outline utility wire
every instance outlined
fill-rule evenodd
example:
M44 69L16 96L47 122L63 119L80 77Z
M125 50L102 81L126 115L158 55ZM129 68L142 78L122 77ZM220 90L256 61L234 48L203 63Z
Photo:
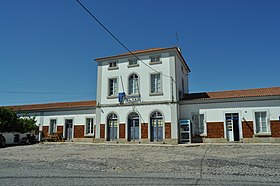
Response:
M81 93L75 92L49 92L33 91L0 91L0 94L61 94L76 95L74 94L81 95L87 95L96 94L94 93L89 93L91 92L85 93L79 92Z
M101 27L113 37L116 41L132 55L136 58L142 63L149 68L157 73L161 73L160 72L150 66L142 61L142 60L129 49L111 32L101 23L102 22L98 20L97 17L94 16L82 3L78 0L76 0L83 9L87 11L87 12ZM173 77L162 73L161 72L162 76L163 76L171 78L171 79L175 84L176 89L178 89L179 91L183 91L181 90L177 87L177 84Z
M9 104L20 103L24 104L41 104L43 102L51 102L65 100L73 99L77 99L89 97L89 95L85 96L73 97L66 97L55 99L50 99L40 100L39 103L37 102L39 101L36 101L37 103L34 102L34 100L32 101L27 100L29 101L24 101L10 102L6 102L8 101L4 102L0 102L0 104L8 103ZM0 106L1 108L1 104ZM2 106L4 106L3 104Z

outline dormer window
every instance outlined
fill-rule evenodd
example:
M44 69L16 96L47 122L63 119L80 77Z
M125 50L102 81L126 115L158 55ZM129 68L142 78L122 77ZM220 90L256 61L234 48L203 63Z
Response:
M109 66L108 69L110 70L114 69L118 69L117 62L115 61L113 62L109 62Z
M138 63L137 59L130 59L129 61L129 65L137 65Z
M129 69L131 67L135 67L139 66L137 59L129 59L128 62L129 62L128 65Z
M158 64L162 63L160 60L160 56L151 56L150 59L150 65L154 64Z
M156 62L160 61L160 56L152 56L150 57L151 61L152 62Z

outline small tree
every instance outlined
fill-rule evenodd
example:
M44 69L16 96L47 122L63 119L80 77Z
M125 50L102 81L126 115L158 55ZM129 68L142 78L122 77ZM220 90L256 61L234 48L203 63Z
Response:
M19 118L15 112L9 108L4 107L0 107L0 132L19 132L24 133L32 130L36 130L39 128L36 126L36 122L35 118L31 118L28 116L21 118Z

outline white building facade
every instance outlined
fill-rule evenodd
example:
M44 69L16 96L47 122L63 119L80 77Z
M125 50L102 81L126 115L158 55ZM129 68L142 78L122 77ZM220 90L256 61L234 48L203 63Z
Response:
M178 120L179 106L178 102L180 97L188 91L188 81L187 76L190 71L178 48L169 48L165 49L158 49L135 51L133 55L129 53L115 56L96 59L98 66L97 97L96 100L97 105L96 112L96 141L138 142L140 143L145 142L178 143ZM120 97L118 93L125 95L124 97Z
M158 143L177 144L181 142L181 121L189 121L191 125L191 142L280 142L280 87L213 92L189 93L188 76L190 70L178 47L171 48L159 48L135 51L130 53L96 59L98 69L96 101L89 101L16 106L11 107L20 114L25 113L36 117L37 122L44 135L52 134L57 131L61 132L66 140L71 141L104 143L102 142L127 143Z
M60 133L66 141L85 142L93 142L94 136L96 118L96 114L95 101L81 101L79 102L72 102L50 103L44 104L24 105L12 106L11 108L17 112L19 116L23 116L28 115L32 117L35 117L36 123L39 127L39 131L41 131L42 137L43 139L47 137L56 133Z

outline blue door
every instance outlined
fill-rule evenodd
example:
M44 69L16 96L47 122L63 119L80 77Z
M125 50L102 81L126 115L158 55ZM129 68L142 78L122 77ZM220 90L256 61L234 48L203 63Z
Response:
M139 139L139 117L137 113L131 113L128 118L128 141L134 141Z
M109 141L113 141L117 139L118 125L118 118L116 114L114 113L112 113L108 115L107 122L107 140Z
M117 120L110 120L108 123L108 135L109 139L107 140L112 141L113 141L117 139Z
M159 112L156 112L152 113L150 122L151 128L151 141L162 141L163 139L163 118L161 113Z

